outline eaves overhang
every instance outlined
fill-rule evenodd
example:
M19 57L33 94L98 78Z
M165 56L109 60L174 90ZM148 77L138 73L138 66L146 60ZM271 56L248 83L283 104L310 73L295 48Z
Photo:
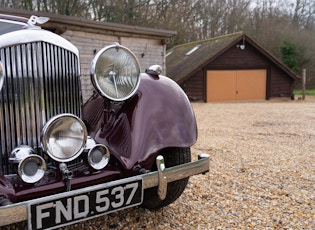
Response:
M244 34L243 36L244 36L245 41L249 43L253 46L266 57L289 76L293 79L296 80L300 79L301 78L297 75L287 67L276 57L268 51L260 46L260 45L253 40L251 38Z
M159 29L136 26L114 23L89 20L84 18L53 14L44 12L34 12L23 10L8 8L0 8L0 13L12 15L29 18L32 15L50 17L50 21L40 26L43 28L54 29L57 31L64 31L70 28L75 28L79 30L90 30L108 31L112 34L117 34L121 33L128 34L135 36L150 36L161 39L170 39L175 36L176 36L177 32L168 30Z

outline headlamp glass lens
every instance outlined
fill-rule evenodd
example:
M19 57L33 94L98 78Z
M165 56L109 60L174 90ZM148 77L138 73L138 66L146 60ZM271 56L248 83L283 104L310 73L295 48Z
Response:
M95 59L92 63L92 80L94 85L102 95L112 100L121 101L126 99L133 95L137 88L139 84L140 67L138 62L136 58L131 51L124 47L120 46L112 46L106 48L102 50L96 55Z
M87 131L85 126L83 122L77 117L73 115L69 114L64 114L55 117L46 124L44 128L43 139L43 147L46 152L55 160L61 162L66 162L71 160L77 157L84 149L87 137Z

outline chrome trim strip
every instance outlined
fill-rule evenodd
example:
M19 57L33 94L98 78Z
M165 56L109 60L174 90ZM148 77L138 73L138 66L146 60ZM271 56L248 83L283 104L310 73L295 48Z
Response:
M13 21L8 19L0 19L0 22L5 22L6 23L19 25L27 27L29 25L26 23L17 21ZM4 14L0 14L0 16L2 15Z
M167 176L167 183L177 180L192 176L198 174L203 174L209 171L209 165L210 159L208 155L202 154L199 160L192 162L168 168L166 168L162 173ZM27 208L30 202L35 202L40 199L41 200L51 199L52 195L47 197L41 198L30 201L23 202L10 205L2 207L0 207L0 226L11 224L18 222L27 220ZM114 181L115 185L116 184L130 180L134 180L136 178L142 178L143 182L143 188L146 189L152 187L158 186L158 181L159 179L157 171L129 178ZM92 186L82 189L70 191L70 193L76 194L91 189ZM62 194L58 194L61 198L64 193L63 193Z
M79 52L77 48L71 43L67 40L49 31L38 29L26 29L24 30L14 31L0 36L0 48L6 47L9 46L21 44L39 42L45 42L50 43L68 50L74 53L78 56L79 56Z
M0 61L0 93L3 85L4 77L3 70L3 66L1 60Z

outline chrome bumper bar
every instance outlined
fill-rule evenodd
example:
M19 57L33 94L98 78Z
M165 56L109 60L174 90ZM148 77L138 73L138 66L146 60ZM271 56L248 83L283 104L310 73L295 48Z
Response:
M167 183L182 179L188 177L198 174L205 173L209 171L209 162L210 160L208 154L200 154L197 161L184 164L168 168L165 168L163 158L157 157L157 161L158 171L140 175L143 181L143 189L145 189L158 186L158 191L159 195L163 200L163 196L165 196L167 187ZM0 207L0 226L3 226L27 220L28 219L27 208L30 201L26 201L2 207ZM82 188L82 189L70 191L70 192L77 193L87 188Z

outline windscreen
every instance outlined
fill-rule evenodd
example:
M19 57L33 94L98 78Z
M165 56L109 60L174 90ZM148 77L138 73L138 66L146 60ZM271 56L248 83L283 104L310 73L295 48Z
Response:
M0 35L10 32L18 30L20 30L26 27L27 24L19 22L17 22L6 20L0 19Z

